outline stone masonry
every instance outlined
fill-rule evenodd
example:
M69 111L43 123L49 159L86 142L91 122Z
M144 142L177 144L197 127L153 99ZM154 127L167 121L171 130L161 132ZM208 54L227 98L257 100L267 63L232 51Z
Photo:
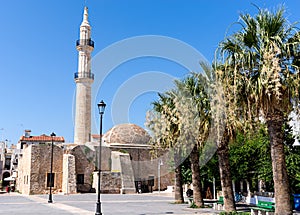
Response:
M62 188L62 192L66 194L72 194L76 193L77 189L76 185L76 181L75 162L75 158L73 155L69 154L64 154L63 157L63 175Z
M26 148L25 148L22 156L20 159L19 173L18 182L18 187L19 191L23 194L34 194L49 193L49 187L47 187L47 173L50 173L51 144L42 144L40 145L30 145ZM54 179L54 183L53 192L57 192L61 189L62 185L62 169L63 149L59 147L54 145L53 152L53 173L55 174Z

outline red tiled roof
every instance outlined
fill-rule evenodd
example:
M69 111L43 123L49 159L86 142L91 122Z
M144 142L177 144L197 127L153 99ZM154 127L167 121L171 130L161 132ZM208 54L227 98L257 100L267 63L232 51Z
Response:
M53 140L55 142L65 142L64 137L55 136L55 137L48 136L46 135L42 135L38 136L31 136L29 137L21 136L19 141L26 142L51 142L53 137Z
M99 139L100 137L100 135L98 134L92 134L92 137L96 139Z

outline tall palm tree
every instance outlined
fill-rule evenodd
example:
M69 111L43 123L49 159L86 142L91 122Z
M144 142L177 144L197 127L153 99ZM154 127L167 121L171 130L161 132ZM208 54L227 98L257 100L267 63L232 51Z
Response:
M153 106L154 116L150 117L147 117L147 121L146 124L151 131L154 135L153 140L153 144L154 148L163 149L167 149L172 150L174 154L175 176L175 203L184 203L183 190L183 182L181 168L182 170L182 162L181 149L178 143L178 138L179 134L178 123L176 117L176 111L174 103L174 92L170 91L163 94L159 93L158 95L159 97L158 101L152 102Z
M229 159L229 145L231 141L234 141L235 137L235 131L240 127L239 122L236 118L241 114L237 109L233 107L232 103L239 102L232 99L231 95L235 90L233 87L233 77L224 78L224 65L218 65L214 67L214 75L212 85L213 92L212 95L213 96L211 108L212 114L214 119L212 123L215 128L220 131L215 134L220 136L217 139L217 151L218 161L222 191L222 194L224 198L224 210L228 212L236 211L231 175Z
M226 38L221 44L221 53L225 58L225 65L228 66L224 71L223 78L227 80L231 78L233 81L234 88L232 100L236 109L243 110L245 114L245 118L252 120L256 117L263 117L268 128L268 133L270 138L273 174L276 207L275 214L292 214L290 202L289 184L287 174L284 151L283 128L284 119L290 112L294 108L298 108L299 92L299 56L300 38L294 24L290 24L284 16L284 8L280 8L274 12L264 9L259 9L258 14L253 17L248 14L242 14L240 17L241 30Z
M153 109L158 113L165 116L163 118L168 120L169 124L164 128L172 132L167 132L172 139L166 145L166 140L171 138L164 136L163 138L164 142L163 147L174 148L176 183L181 182L181 163L182 161L181 154L185 156L189 155L191 163L194 204L199 207L204 206L204 203L202 193L199 153L205 142L209 133L210 123L210 102L208 86L209 86L209 82L208 78L201 74L192 74L181 81L175 81L175 89L164 94L159 94L159 100L153 103ZM178 190L178 195L175 192L175 197L179 196L179 191L180 184L177 183L175 191ZM165 129L160 128L159 129L158 133ZM210 71L205 71L209 74ZM177 197L176 200L178 202Z
M207 86L207 79L201 74L193 74L181 81L175 81L176 87L178 92L175 106L179 110L181 110L179 115L180 127L180 137L179 139L185 147L189 149L190 153L189 158L190 158L192 174L193 194L194 204L198 207L203 207L204 203L202 193L202 189L200 169L200 150L203 146L207 137L209 132L210 122L210 110L208 93Z
M179 126L181 140L186 147L190 146L190 155L194 193L194 201L197 206L203 206L203 202L201 192L200 173L199 152L205 145L209 141L217 141L217 151L219 162L220 175L224 200L225 211L236 211L232 186L231 175L229 165L229 146L230 132L227 132L228 129L220 129L220 127L227 127L223 124L224 119L219 120L218 118L223 118L223 112L228 110L218 110L224 108L224 104L221 104L223 100L221 99L224 95L219 90L216 81L216 75L213 69L206 62L199 62L204 72L199 74L191 73L193 74L182 81L175 82L178 90L177 101L175 104L178 110L184 110L179 113L180 128ZM208 139L210 135L220 136Z

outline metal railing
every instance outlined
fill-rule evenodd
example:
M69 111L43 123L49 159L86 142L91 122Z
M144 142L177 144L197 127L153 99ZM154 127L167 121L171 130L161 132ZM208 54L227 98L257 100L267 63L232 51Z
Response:
M80 39L76 41L76 46L85 45L86 45L90 46L94 48L94 41L90 39Z
M75 79L82 78L88 78L94 80L94 74L92 73L80 73L76 72L75 74L74 72L74 77Z

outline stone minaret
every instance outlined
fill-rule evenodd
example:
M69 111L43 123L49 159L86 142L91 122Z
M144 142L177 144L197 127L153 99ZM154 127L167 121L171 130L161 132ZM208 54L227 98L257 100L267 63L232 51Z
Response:
M76 43L76 47L78 51L78 71L79 72L75 73L76 93L75 127L74 134L74 144L84 144L90 141L91 133L91 86L94 80L94 75L91 71L91 53L94 48L94 43L91 39L91 27L88 21L88 10L85 6L84 11L83 20L80 26L80 39Z

